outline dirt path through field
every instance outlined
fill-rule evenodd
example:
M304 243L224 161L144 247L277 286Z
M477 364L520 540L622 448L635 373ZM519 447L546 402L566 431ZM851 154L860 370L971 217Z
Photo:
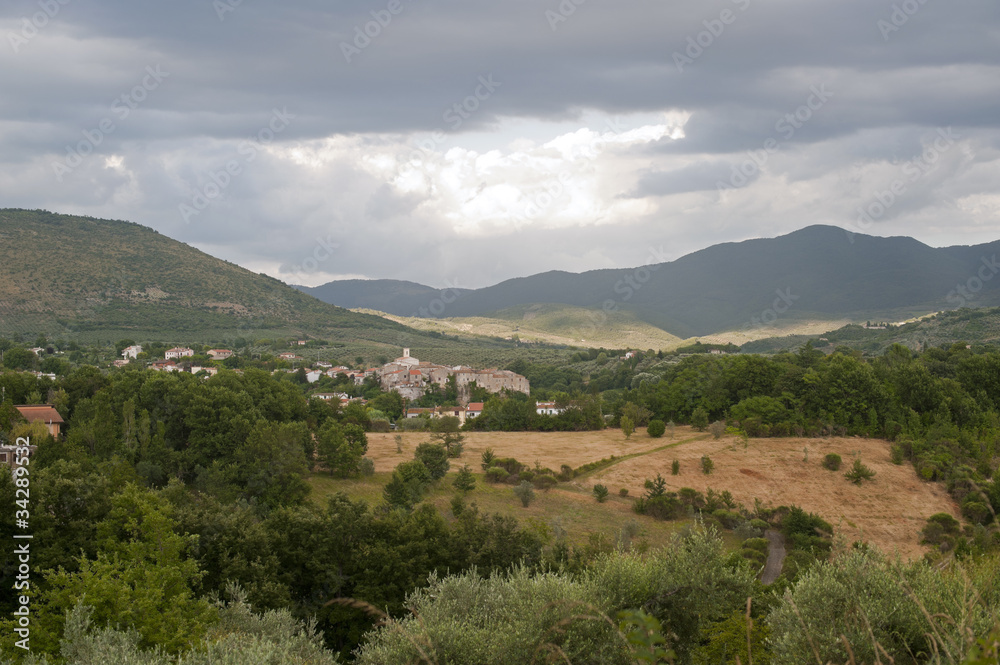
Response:
M783 563L786 553L783 535L779 532L770 528L765 534L768 541L768 555L761 581L765 584L772 584L781 573Z

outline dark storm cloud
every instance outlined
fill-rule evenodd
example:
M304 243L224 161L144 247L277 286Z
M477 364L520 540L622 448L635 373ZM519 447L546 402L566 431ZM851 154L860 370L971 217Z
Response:
M1000 5L979 0L912 0L806 3L787 0L615 0L352 0L343 2L252 0L17 0L0 5L0 185L5 204L133 219L229 258L275 271L299 265L321 239L336 235L341 253L317 269L330 274L389 276L436 282L463 274L469 287L552 268L580 269L638 262L634 239L674 238L677 249L787 231L808 222L848 223L855 209L893 178L893 166L916 158L937 129L952 127L963 140L871 230L891 232L893 220L905 220L914 236L939 226L921 220L942 206L962 216L961 232L993 233L996 190ZM674 111L690 113L681 137L631 142L573 172L565 187L597 192L607 206L588 220L567 200L551 204L532 233L535 240L561 238L564 250L555 254L509 230L486 235L460 228L478 194L490 189L471 172L487 167L472 159L434 157L422 183L401 185L385 154L407 154L418 139L439 132L432 149L442 154L470 132L503 134L506 122L571 123L587 114L637 116ZM521 191L560 173L554 149L503 156L525 168ZM234 160L239 170L195 217L180 214ZM716 195L719 184L733 182L733 169L746 169L727 204ZM700 193L703 199L672 209L670 196ZM267 135L275 112L289 116L286 127ZM609 213L613 200L651 203ZM375 248L397 257L391 265L373 260ZM483 96L483 76L500 85ZM803 210L782 207L801 199ZM604 174L592 183L588 169Z

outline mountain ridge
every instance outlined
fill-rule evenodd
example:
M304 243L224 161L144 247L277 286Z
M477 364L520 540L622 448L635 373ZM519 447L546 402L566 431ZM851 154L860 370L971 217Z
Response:
M946 309L951 290L975 277L982 261L1000 252L1000 242L934 248L907 236L880 237L848 232L838 227L816 224L775 238L760 238L717 244L665 263L617 269L602 269L577 273L551 271L505 280L495 285L463 292L432 318L474 317L539 303L553 303L608 311L627 310L642 320L682 339L755 325L753 321L776 315L787 318L900 317ZM364 289L369 293L380 293L382 307L373 307L357 297L351 304L409 317L419 309L403 297L397 310L383 305L392 300L391 287L381 280L367 280ZM983 282L976 304L1000 304L1000 279ZM309 290L314 294L337 281Z

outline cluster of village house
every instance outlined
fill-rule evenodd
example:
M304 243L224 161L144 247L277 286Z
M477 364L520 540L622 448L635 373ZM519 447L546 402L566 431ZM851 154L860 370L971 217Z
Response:
M408 401L418 400L432 384L444 388L450 377L454 377L460 400L464 407L450 410L464 422L466 418L478 415L476 405L481 412L482 403L469 403L469 388L473 383L493 394L508 390L530 394L530 386L527 378L511 371L494 369L478 370L463 366L448 366L420 361L411 355L408 347L400 357L380 367L357 370L323 361L312 362L306 370L306 378L309 383L314 383L324 376L334 378L342 374L353 380L356 385L362 385L367 378L374 377L383 390L397 392ZM158 371L189 371L194 374L203 371L210 375L217 374L217 368L210 366L203 367L184 362L185 358L194 357L195 350L184 347L176 347L166 351L163 359L154 361L149 368ZM121 360L115 360L115 366L123 366L136 359L143 350L140 345L124 348ZM206 354L214 360L224 360L234 354L229 349L211 349ZM326 400L350 401L345 393L318 393L313 396ZM278 355L279 359L306 364L305 359L294 352L286 352ZM539 413L553 413L554 405L539 405ZM407 416L414 417L429 410L411 409Z
M334 377L344 373L358 385L370 377L376 377L383 389L396 391L408 400L419 399L430 385L444 387L454 375L462 407L407 408L405 418L455 416L461 424L482 414L483 402L468 402L469 386L475 384L491 393L512 390L529 394L529 382L525 377L507 370L476 370L463 366L450 367L421 361L411 356L408 349L404 349L402 356L379 368L356 370L321 361L312 364L306 375L309 382L314 383L323 375ZM43 422L53 437L58 437L64 421L56 409L48 405L24 405L15 407L28 422ZM196 355L192 349L176 347L166 351L164 359L152 362L151 368L161 371L183 371L217 373L216 367L187 366L176 361ZM556 415L564 410L551 402L536 403L536 412L541 415ZM13 445L0 445L0 464L13 465L15 457ZM137 358L142 351L142 346L130 346L123 351L123 359L115 364L121 366ZM346 393L319 393L312 396L328 401L336 400L343 404L352 400ZM223 360L231 356L232 350L214 349L207 354L214 359ZM278 357L288 360L305 360L293 353L285 353Z

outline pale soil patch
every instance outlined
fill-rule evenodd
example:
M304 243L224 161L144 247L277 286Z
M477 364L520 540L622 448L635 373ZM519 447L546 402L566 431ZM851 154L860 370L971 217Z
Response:
M732 437L718 439L702 439L660 452L622 462L591 477L591 482L603 482L614 492L620 487L628 488L632 497L643 493L643 482L659 473L665 478L669 490L689 487L705 492L710 486L717 491L729 490L737 500L751 507L758 498L766 505L797 505L824 518L850 542L861 540L876 545L890 555L897 553L907 559L921 556L926 549L919 544L919 532L930 515L943 511L960 518L959 509L941 485L921 481L910 464L894 465L889 458L890 442L856 438L804 439L751 439L746 449ZM843 474L853 463L855 451L866 465L877 473L873 481L857 486L846 480ZM843 457L842 470L833 473L819 465L827 453L837 453ZM713 474L705 476L701 470L700 457L707 453L715 464ZM680 460L681 472L678 476L669 475L672 459ZM808 447L808 463L803 450Z
M528 432L477 432L465 433L465 451L457 465L466 464L475 469L480 469L482 452L491 447L498 457L513 457L521 462L533 467L536 461L542 466L558 472L561 465L566 464L575 467L615 455L620 456L644 452L696 436L703 436L688 427L677 426L673 440L667 434L658 439L650 438L643 428L633 434L627 443L621 431L616 429L590 432L554 432L550 433ZM422 432L403 432L403 454L397 454L394 433L368 433L369 449L367 456L375 461L376 471L389 471L400 462L411 459L417 445L431 440L431 434Z

